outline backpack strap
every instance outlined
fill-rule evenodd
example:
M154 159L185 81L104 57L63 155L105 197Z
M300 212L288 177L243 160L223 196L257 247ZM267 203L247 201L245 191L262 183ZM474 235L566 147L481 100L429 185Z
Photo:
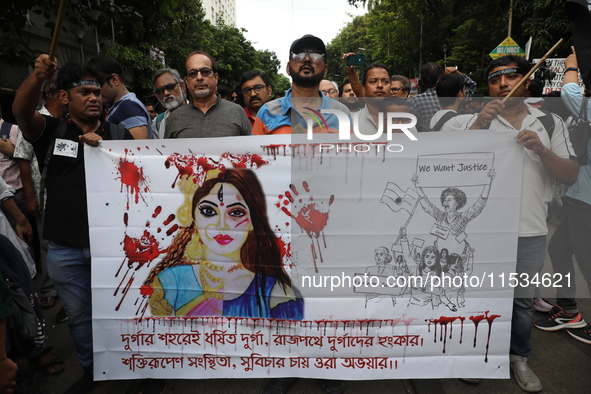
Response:
M108 123L109 130L111 137L112 140L122 140L125 138L125 134L126 128L120 124Z
M550 112L545 110L540 109L544 114L545 116L538 118L547 132L551 142L552 138L552 137L556 124L553 113Z
M5 136L3 135L9 136L10 134L11 127L15 125L6 121L3 121L2 125L0 127L0 135Z
M555 128L556 122L552 113L548 111L540 109L544 114L544 116L538 118L547 132L551 141L552 137ZM491 122L489 122L486 126L481 129L486 130L490 129Z
M451 119L459 115L454 111L449 111L442 116L437 123L433 126L432 131L440 131L444 124Z

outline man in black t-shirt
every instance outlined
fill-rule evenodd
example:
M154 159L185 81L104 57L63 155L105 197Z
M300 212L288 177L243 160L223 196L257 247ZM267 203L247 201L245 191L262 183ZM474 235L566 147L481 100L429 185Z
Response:
M14 100L13 111L24 137L32 143L42 171L47 160L46 155L51 155L47 170L46 184L47 196L46 213L43 235L49 242L47 258L49 274L57 289L67 314L70 331L76 347L80 363L84 370L83 376L65 393L82 393L88 391L93 384L91 269L83 143L96 147L102 139L111 139L111 127L118 127L100 120L102 109L101 86L95 73L80 62L71 62L62 67L57 76L58 96L68 107L69 119L61 120L42 115L35 109L44 81L52 79L56 69L56 63L50 60L48 55L41 55L36 60L34 70L21 85ZM133 139L129 131L124 130L124 139Z

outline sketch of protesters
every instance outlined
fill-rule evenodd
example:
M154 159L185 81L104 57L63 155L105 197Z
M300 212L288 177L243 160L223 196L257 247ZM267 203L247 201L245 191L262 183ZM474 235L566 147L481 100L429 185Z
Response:
M461 255L454 253L450 254L449 257L447 268L444 274L453 278L456 277L462 278L466 275L472 275L473 265L474 249L468 247L467 254ZM445 296L451 300L455 300L458 307L465 307L465 285L463 281L457 280L456 283L461 283L461 285L456 287L448 287L444 289Z
M463 212L458 212L458 210L464 207L467 201L466 195L462 190L453 187L449 187L442 191L440 199L444 212L431 203L421 187L416 185L419 177L416 173L412 178L412 182L415 184L417 192L421 198L420 201L423 210L434 218L437 224L441 225L449 229L452 234L456 237L464 232L467 224L481 213L485 206L488 198L493 179L496 175L493 168L487 173L490 179L490 183L484 186L481 195L474 204Z
M391 263L393 258L388 249L384 246L380 246L375 249L374 259L376 264L367 268L365 273L370 276L381 276L386 277L394 275L394 267ZM388 297L379 293L366 293L366 307L368 300L380 297ZM392 301L395 306L396 300L392 295Z
M376 265L368 267L365 272L369 275L389 276L393 275L394 271L394 267L390 263L392 262L393 258L388 249L383 246L376 248L375 251L374 258Z
M410 275L410 272L407 264L402 254L399 254L396 259L396 261L394 267L394 275L397 276Z
M434 308L443 303L452 311L457 311L457 307L446 297L441 286L436 286L433 282L435 277L442 278L442 271L440 263L440 256L439 252L435 246L427 246L422 250L419 263L416 268L415 275L421 278L421 280L411 284L411 292L409 301L409 305L425 306L430 304ZM400 242L404 253L408 255L410 252L408 241L406 234L406 230L403 226L400 230Z
M145 283L153 289L149 302L152 314L156 316L218 316L249 317L302 320L304 303L297 290L292 287L290 278L283 268L278 241L269 224L264 193L260 183L251 169L215 169L195 192L192 198L192 223L177 234L164 259L152 269Z
M399 254L396 258L394 266L394 274L397 278L403 276L408 278L410 275L410 271L406 262L404 258L403 254ZM404 281L408 284L406 286L402 287L399 293L400 296L404 296L402 295L409 290L408 281Z
M446 272L447 270L447 262L449 253L448 249L444 248L442 248L440 252L440 263L443 271Z

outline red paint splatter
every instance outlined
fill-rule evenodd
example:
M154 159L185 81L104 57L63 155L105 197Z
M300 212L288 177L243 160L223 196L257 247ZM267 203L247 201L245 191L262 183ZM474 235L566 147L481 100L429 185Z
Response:
M179 226L176 224L174 224L171 228L166 231L166 235L170 236L172 234L176 231L178 230Z
M127 228L128 224L128 214L129 213L125 212L123 218L124 224Z
M145 295L149 296L153 294L153 288L150 286L146 285L142 285L140 288L140 293L141 295Z
M284 157L286 154L286 145L282 144L273 144L275 145L270 145L262 146L263 150L265 150L268 156L269 155L273 155L275 161L280 148L282 148Z
M303 181L302 184L305 190L305 191L309 193L310 192L309 187L307 182Z
M169 156L165 162L165 167L169 168L173 165L177 168L178 172L172 185L173 188L179 178L186 177L193 177L193 182L196 184L202 185L206 178L207 172L213 169L218 169L223 172L225 170L225 166L210 158L206 157L197 157L194 155L183 155L176 153Z
M124 299L128 292L135 278L132 276L126 285L123 290L123 295L120 301L116 307L115 306L115 310L118 311L120 308Z
M447 333L449 323L450 331L449 339L452 339L453 322L459 318L457 317L448 317L442 316L438 319L429 319L429 326L432 322L434 325L434 343L438 342L437 341L437 325L441 326L440 334L440 338L439 340L443 342L443 353L447 352L446 351Z
M268 164L268 161L264 160L262 157L256 154L232 154L227 152L223 154L222 153L221 158L226 159L232 163L234 167L239 168L253 168L257 169L264 165Z
M487 316L486 319L488 323L488 329L487 340L485 356L485 362L488 362L488 354L490 342L490 337L492 328L492 324L495 319L501 317L500 315L490 315L492 316Z
M175 215L174 214L170 214L168 217L163 223L165 226L169 224L175 219Z
M136 164L127 160L126 156L125 158L120 158L118 169L120 175L121 187L121 193L125 184L127 194L127 204L126 209L129 210L129 194L135 195L135 203L137 204L141 195L141 190L148 190L146 184L146 179L143 174L143 168L136 166Z
M132 264L137 263L136 271L137 270L147 263L151 262L159 256L163 251L159 250L159 244L155 237L145 230L141 238L133 238L126 235L123 242L123 247L126 257L128 260L128 265L131 269Z
M473 322L475 326L475 330L474 337L473 347L476 347L477 338L478 324L486 317L483 315L479 315L477 316L470 316L469 319Z
M295 218L297 224L306 232L308 236L318 238L328 223L329 213L319 211L316 203L311 203L302 207Z
M294 186L296 185L290 184L289 186L293 193L297 196L299 195L299 194L296 187Z
M155 209L153 215L152 213L152 218L156 218L161 212L162 211L162 207L161 206L157 206Z
M280 251L282 260L289 259L292 257L291 250L291 243L286 243L281 237L277 237L277 241L279 246Z

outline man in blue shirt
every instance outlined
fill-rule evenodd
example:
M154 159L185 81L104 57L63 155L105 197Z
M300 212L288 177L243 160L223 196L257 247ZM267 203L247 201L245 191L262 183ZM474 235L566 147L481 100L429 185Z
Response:
M312 35L305 35L293 42L290 48L290 60L287 66L287 73L292 77L292 88L287 91L285 97L268 102L259 109L252 131L253 135L307 133L307 120L317 118L320 122L314 122L313 132L335 132L339 130L339 122L337 116L333 114L320 114L321 109L336 109L346 114L351 119L349 110L345 105L322 94L319 89L320 83L327 73L326 48L322 40Z
M103 104L109 107L109 112L107 116L106 121L116 124L120 124L130 131L135 139L143 139L152 138L152 120L147 110L142 102L137 98L135 94L128 91L123 82L123 70L120 64L114 58L104 55L91 59L88 64L99 76L103 100Z

